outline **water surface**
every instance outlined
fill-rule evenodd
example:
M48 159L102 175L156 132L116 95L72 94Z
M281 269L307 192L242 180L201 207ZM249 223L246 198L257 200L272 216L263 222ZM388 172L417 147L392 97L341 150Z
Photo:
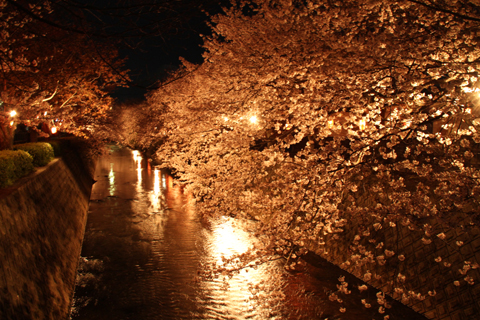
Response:
M110 145L108 154L100 159L95 174L96 182L93 187L71 319L148 320L169 319L384 319L384 314L377 313L378 305L373 304L377 290L371 288L361 296L354 288L351 294L342 298L343 302L331 301L329 296L337 290L338 278L343 275L352 287L362 283L326 261L311 255L306 259L311 262L300 272L287 274L282 267L282 261L272 261L256 268L244 269L230 279L226 274L213 279L206 279L200 276L205 266L236 254L248 251L256 240L239 222L229 218L223 218L205 225L197 215L189 195L184 193L181 187L175 185L172 176L154 167L136 151ZM424 319L409 309L394 303L394 307L386 313L391 315L390 319ZM359 300L365 298L372 300L372 309L366 309Z

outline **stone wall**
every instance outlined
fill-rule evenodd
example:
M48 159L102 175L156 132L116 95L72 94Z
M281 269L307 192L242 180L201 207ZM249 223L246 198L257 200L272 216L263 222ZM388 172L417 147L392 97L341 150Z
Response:
M64 152L63 159L56 158L51 163L19 181L11 188L0 190L0 319L67 319L74 290L76 271L84 233L90 193L93 181L89 173L91 168L86 167L77 152L71 150Z
M360 252L351 250L350 245L357 234L361 233L355 223L355 219L349 219L345 227L345 233L335 241L334 235L328 236L324 245L311 245L312 250L324 258L409 306L429 319L448 320L478 319L480 312L480 269L475 268L475 264L480 264L480 229L474 225L469 216L459 211L455 217L451 217L446 221L430 219L423 221L432 226L430 234L420 231L416 231L412 226L399 224L386 227L375 231L375 238L380 240L373 244L367 242L367 237L358 241L368 250L372 252L374 256L385 255L385 249L394 252L393 257L386 258L384 266L377 263L364 263L366 259L352 262L351 256ZM420 300L411 298L402 300L402 294L399 289L406 293L410 291L423 295ZM382 248L375 248L380 242L384 242ZM398 273L405 277L404 281L397 277ZM465 280L467 276L473 279L473 283ZM470 270L468 266L474 266Z

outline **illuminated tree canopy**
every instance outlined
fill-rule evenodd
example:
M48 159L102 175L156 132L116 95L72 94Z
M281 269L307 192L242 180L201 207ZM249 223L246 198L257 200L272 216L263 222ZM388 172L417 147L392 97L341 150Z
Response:
M19 120L32 125L55 120L62 130L82 135L102 135L145 150L159 147L156 157L171 169L195 196L198 210L206 216L227 215L256 221L257 231L265 245L251 254L272 253L287 257L287 268L294 268L300 255L308 250L318 250L337 240L350 250L344 264L351 266L381 265L392 256L401 261L410 258L382 246L375 235L378 230L403 226L423 235L426 244L435 236L443 240L443 230L430 224L432 217L448 228L451 218L460 212L467 218L465 228L475 228L479 221L480 86L478 81L480 64L480 3L476 0L301 0L269 0L235 1L220 14L210 16L213 35L204 36L203 64L194 64L182 59L182 68L148 96L147 103L140 106L122 106L105 118L113 100L109 95L110 90L130 80L114 45L117 38L133 39L140 34L157 34L158 30L149 28L154 7L143 1L137 5L124 1L120 7L121 21L130 15L145 17L124 28L111 27L108 17L86 18L80 13L105 11L99 6L79 4L75 1L55 2L43 1L31 6L27 1L2 0L0 4L0 64L0 97L5 108L0 110L1 148L8 146L11 117L8 112L15 109ZM398 271L394 281L385 280L391 291L408 300L417 293L402 291L403 275ZM164 17L179 10L166 1ZM70 12L72 24L59 20L59 13ZM371 278L369 270L362 277ZM124 41L134 48L135 42Z
M0 21L2 31L1 36L0 61L1 65L0 82L1 99L4 107L0 119L2 126L2 147L8 147L12 138L8 133L16 123L21 122L33 126L44 121L53 127L53 120L62 131L88 135L92 134L94 121L103 115L110 107L112 99L108 94L115 87L124 84L127 77L125 71L120 71L123 62L119 60L113 43L93 41L86 30L74 32L67 25L61 26L52 22L56 13L48 1L38 3L34 5L19 1L3 1L0 5L2 15ZM8 116L9 110L15 110L17 114L15 120ZM14 124L9 123L14 120Z
M360 238L375 249L374 231L400 224L427 235L438 233L424 220L432 217L448 222L449 217L459 211L467 215L472 226L478 222L479 192L478 150L480 141L479 129L478 84L480 25L480 6L476 1L393 1L371 0L345 1L257 1L235 4L223 14L212 17L213 37L205 37L204 63L200 65L186 63L175 79L149 96L150 109L164 112L158 119L163 125L157 136L166 139L156 156L172 168L198 200L197 207L206 215L224 214L258 221L258 233L266 239L265 249L289 257L288 264L308 248L317 248L329 241L343 241L351 244L352 257L348 263L375 263L391 256L382 250L365 250ZM348 225L354 224L357 230L346 232Z
M118 98L118 86L146 90L155 84L152 77L163 75L157 69L170 62L146 61L137 61L146 52L163 52L168 57L181 47L183 51L196 45L202 39L196 34L192 36L192 30L206 24L198 22L205 18L205 11L218 12L221 0L195 1L134 0L78 1L73 0L57 1L41 1L33 4L29 1L5 0L0 3L0 27L2 31L0 89L3 106L0 110L1 132L1 148L8 148L11 144L13 130L19 122L33 127L42 122L58 126L61 131L97 138L105 134L104 126L111 122L105 112L111 108L113 101L112 96ZM138 67L139 63L151 65L152 75L146 76L145 70ZM17 110L17 118L9 117L10 110ZM172 38L185 44L170 43ZM135 70L127 70L126 66Z

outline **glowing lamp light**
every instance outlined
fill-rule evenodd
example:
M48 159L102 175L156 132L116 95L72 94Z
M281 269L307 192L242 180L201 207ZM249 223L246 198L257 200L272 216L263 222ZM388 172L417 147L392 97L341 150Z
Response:
M9 117L14 117L18 114L17 113L15 110L11 110L13 111L10 111L9 115L11 116Z
M365 119L363 119L359 121L359 129L361 130L365 130L366 126L366 122Z
M480 88L475 88L465 87L461 87L462 91L466 92L467 93L479 92L480 90Z
M51 132L52 134L56 134L57 133L57 129L55 126L51 128Z
M334 120L328 120L327 124L328 128L331 128L329 129L333 128L334 124Z
M250 117L249 121L253 124L256 124L258 120L256 116L254 115L255 116Z
M14 121L11 121L10 124L10 126L13 126L14 125Z

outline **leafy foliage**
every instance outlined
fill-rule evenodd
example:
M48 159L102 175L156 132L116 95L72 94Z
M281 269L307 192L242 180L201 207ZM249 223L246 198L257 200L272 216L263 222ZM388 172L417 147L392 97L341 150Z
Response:
M21 150L11 151L13 150L2 150L0 153L0 187L5 187L10 185L14 183L18 179L26 175L34 170L33 159L31 155L25 151Z
M36 142L34 143L28 143L15 145L14 148L16 150L23 150L29 153L33 158L33 165L37 167L44 166L50 162L54 157L54 150L52 146L48 143L44 142Z
M116 51L112 44L105 40L101 43L92 40L87 31L79 32L66 26L55 24L56 14L49 1L41 1L34 5L19 1L1 1L0 6L2 16L0 20L0 58L1 70L0 74L1 98L4 112L0 115L0 125L4 128L15 125L11 121L24 123L33 126L43 122L51 123L55 121L60 130L85 136L92 133L96 119L100 118L110 106L113 99L107 95L110 90L123 83L127 79L125 71L121 71L122 61L118 59ZM15 110L18 115L12 119L9 115L10 110ZM8 147L4 137L2 147Z
M158 108L153 108L149 106L144 102L128 102L117 104L107 113L107 117L102 122L97 132L107 140L116 142L137 150L141 149L148 154L150 150L156 149L163 140L158 134L163 126L159 123L163 110Z
M375 238L379 229L402 225L416 232L431 234L444 232L430 224L430 218L446 222L460 210L466 217L466 228L475 226L479 219L480 172L478 159L480 114L478 92L480 9L475 1L442 2L361 0L355 1L259 1L240 2L225 10L225 14L212 17L213 37L205 38L205 62L198 66L184 61L184 69L169 83L150 96L150 105L166 112L160 119L167 137L156 155L171 167L196 197L199 209L206 215L224 214L258 221L258 232L266 241L265 249L287 257L287 267L295 267L295 258L310 249L326 248L325 242L343 242L350 251L346 264L363 268L368 264L379 265L397 255L392 248L376 248L382 240ZM385 283L394 287L404 287L403 275ZM417 293L405 290L404 299L419 297ZM370 245L373 249L361 244L360 239Z

